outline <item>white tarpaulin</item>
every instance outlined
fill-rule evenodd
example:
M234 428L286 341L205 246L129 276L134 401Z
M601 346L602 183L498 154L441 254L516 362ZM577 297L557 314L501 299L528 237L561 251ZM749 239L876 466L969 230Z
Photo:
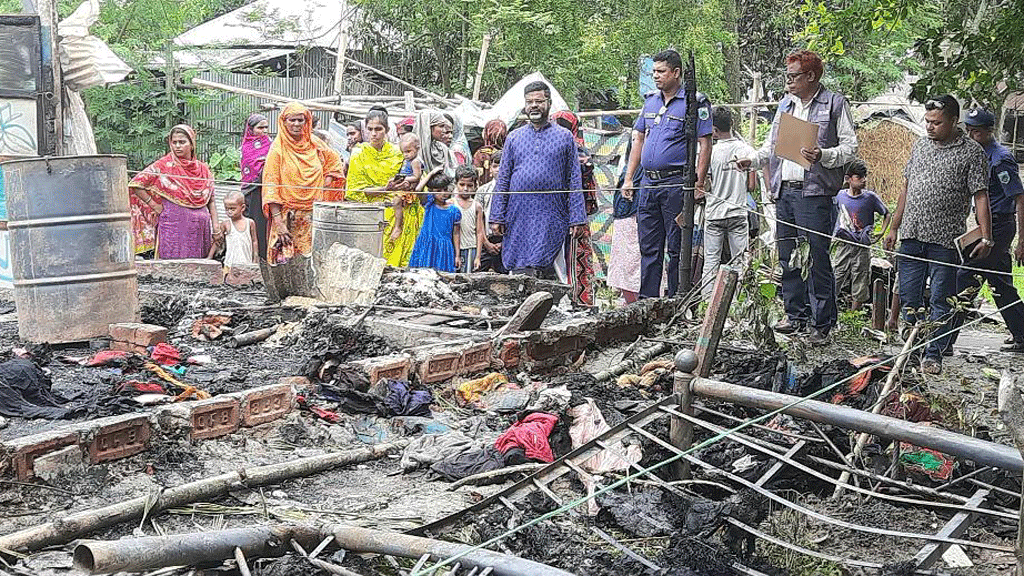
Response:
M536 81L543 81L551 87L551 95L552 101L551 112L570 110L559 92L540 72L534 72L525 76L498 99L491 108L481 109L470 101L464 99L454 112L460 115L465 126L483 127L488 121L498 118L504 121L508 126L513 123L522 110L525 104L525 97L523 90L528 83Z

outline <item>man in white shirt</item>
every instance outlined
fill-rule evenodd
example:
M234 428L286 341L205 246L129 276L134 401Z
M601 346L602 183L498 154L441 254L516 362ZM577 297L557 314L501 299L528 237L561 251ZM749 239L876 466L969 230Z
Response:
M750 156L755 152L749 145L733 135L732 128L732 112L726 107L714 107L712 121L714 143L710 164L710 190L706 195L704 246L705 258L702 282L702 291L705 299L710 298L722 259L724 244L728 242L730 258L734 259L747 251L749 239L749 229L746 209L748 194L753 192L756 186L756 172L737 169L736 161Z
M822 87L823 64L818 54L805 50L798 50L787 56L786 79L788 94L781 100L768 138L762 148L737 164L741 168L769 166L771 196L776 199L777 237L782 274L783 294L787 318L774 327L779 333L795 333L810 327L809 343L817 345L828 343L829 332L837 321L834 274L829 253L830 240L836 217L834 197L843 185L844 166L856 156L857 144L849 104L845 97ZM801 150L802 157L812 165L806 170L799 164L774 155L780 119L784 112L819 125L817 146ZM802 238L809 243L809 263L794 262L798 266L790 266L790 259ZM805 265L809 268L806 275L801 270Z

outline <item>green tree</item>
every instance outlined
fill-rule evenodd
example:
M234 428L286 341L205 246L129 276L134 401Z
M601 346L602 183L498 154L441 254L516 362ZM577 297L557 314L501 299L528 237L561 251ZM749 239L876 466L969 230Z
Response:
M894 62L870 58L880 50L897 57L896 68L917 73L918 78L913 85L911 94L917 101L942 92L954 93L966 100L997 107L1008 93L1021 90L1024 84L1024 4L1018 0L954 0L940 5L932 0L844 0L837 2L806 0L803 11L808 21L803 35L810 45L833 57L856 53L858 43L867 41L870 47L858 60L872 67L882 62L882 74L892 75L895 70L886 66ZM908 52L913 58L904 57Z
M626 105L639 103L636 91L638 58L671 47L696 53L700 89L720 100L726 95L722 58L723 46L736 39L722 27L720 0L680 3L669 0L625 0L595 5L566 0L484 0L477 2L441 3L430 0L358 0L365 18L361 40L376 49L406 51L413 55L422 54L425 45L432 56L416 61L425 68L414 74L448 93L467 84L470 67L458 63L476 60L484 33L493 34L481 91L485 98L496 98L525 73L541 70L574 104L583 91L617 89ZM380 22L395 22L401 33L382 31Z

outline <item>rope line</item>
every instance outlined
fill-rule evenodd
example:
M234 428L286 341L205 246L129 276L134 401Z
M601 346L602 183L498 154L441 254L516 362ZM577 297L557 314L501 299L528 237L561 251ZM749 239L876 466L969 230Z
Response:
M879 368L903 354L903 352L871 365L864 366L852 375L795 400L788 404L758 417L748 419L734 427L717 434L667 459L631 473L591 494L583 496L554 510L513 528L480 544L470 546L466 549L440 562L413 572L409 576L423 576L455 562L473 552L490 546L510 536L546 520L565 513L639 477L650 473L727 438L733 434L751 426L769 419L789 409L830 391L852 380L865 372ZM977 323L1013 305L1013 303L1003 308L990 312L964 324L956 330L950 330L914 346L907 350L906 354L918 351L933 342L966 327Z
M971 266L964 264L948 263L919 256L903 254L895 250L891 251L877 245L876 249L889 256L907 259L979 273L1014 277L1024 277L1024 273L1003 272ZM484 193L475 192L476 195L488 195L495 196L503 194L512 195L561 194L593 191L589 189L578 189L574 190L548 190L497 192L493 191ZM705 196L717 199L732 206L763 217L767 220L780 224L778 218L765 212L750 207L745 204L739 204L705 190ZM859 247L866 246L859 243L792 223L781 222L785 225L801 231L825 237L835 242L839 242ZM287 186L294 189L342 192L364 192L362 189L300 186ZM184 176L174 176L182 180L199 180L232 185L246 184L239 181L201 178ZM681 183L641 186L647 189L683 188ZM388 191L379 193L380 196L409 194L426 195L430 192ZM284 186L274 184L260 183L261 187ZM140 174L145 172L129 170L128 174ZM634 202L639 192L638 188L634 192Z

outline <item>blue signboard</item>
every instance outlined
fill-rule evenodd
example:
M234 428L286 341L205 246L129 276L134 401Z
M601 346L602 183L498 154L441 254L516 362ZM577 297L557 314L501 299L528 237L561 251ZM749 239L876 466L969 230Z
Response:
M642 57L639 62L639 91L641 97L656 90L653 78L653 57Z

